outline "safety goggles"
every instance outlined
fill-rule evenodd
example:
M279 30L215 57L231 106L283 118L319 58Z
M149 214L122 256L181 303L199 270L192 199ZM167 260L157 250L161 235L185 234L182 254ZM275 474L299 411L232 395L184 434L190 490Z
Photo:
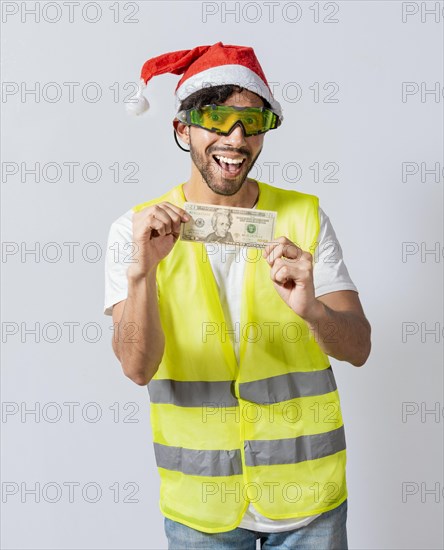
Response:
M264 133L279 126L281 122L279 118L274 112L267 108L240 107L211 104L212 105L206 105L199 109L193 109L183 110L177 113L176 118L183 123L205 129L221 135L229 135L236 124L240 123L243 128L245 136L250 136Z

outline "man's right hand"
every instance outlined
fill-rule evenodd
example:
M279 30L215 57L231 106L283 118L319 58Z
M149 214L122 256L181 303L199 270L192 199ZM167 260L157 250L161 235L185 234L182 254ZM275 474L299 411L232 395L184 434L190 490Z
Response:
M133 213L132 223L133 225L133 239L136 249L134 256L135 262L130 265L128 269L128 276L146 277L151 270L155 269L161 260L168 255L179 237L181 223L189 222L190 217L185 210L169 202L165 201L143 209L138 212Z

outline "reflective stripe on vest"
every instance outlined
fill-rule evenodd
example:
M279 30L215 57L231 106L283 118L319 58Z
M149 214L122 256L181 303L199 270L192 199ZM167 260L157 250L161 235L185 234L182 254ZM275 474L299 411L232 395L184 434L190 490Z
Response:
M320 395L331 392L336 390L336 385L331 366L326 369L318 371L300 372L294 372L287 374L250 382L239 384L240 397L245 400L261 404L275 403L288 400L299 397L303 397Z
M271 465L276 464L291 464L309 460L317 459L334 454L345 449L345 441L344 426L339 428L325 433L301 436L293 439L290 439L245 441L245 457L247 466Z
M237 475L242 473L242 466L240 450L198 450L167 446L156 443L154 443L154 449L158 466L166 469L179 471L185 474L200 476L224 476Z
M247 466L271 465L276 464L289 464L321 458L336 453L345 449L345 441L344 426L325 433L302 436L291 439L245 441L245 457ZM242 474L241 454L239 450L198 450L175 447L154 443L156 461L159 467L171 470L179 471L185 474L200 476L225 476Z
M267 404L290 400L294 398L320 395L331 392L337 389L331 366L321 371L296 372L255 381L239 384L240 397L245 400L260 404ZM211 404L212 406L227 407L238 406L239 402L233 391L235 380L210 382L202 381L187 382L168 379L151 380L148 387L151 401L153 403L167 403L185 407L197 407ZM268 397L264 401L264 396Z
M238 406L238 401L234 395L232 388L234 384L235 380L225 381L217 381L213 382L199 381L187 382L168 379L158 380L153 379L148 386L150 398L152 403L168 403L183 407L202 407L205 403L213 406L226 407Z

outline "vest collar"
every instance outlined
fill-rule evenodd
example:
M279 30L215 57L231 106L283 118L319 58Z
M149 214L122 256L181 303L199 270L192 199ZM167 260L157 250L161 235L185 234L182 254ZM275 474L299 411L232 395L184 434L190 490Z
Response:
M263 209L263 204L267 199L268 190L266 184L257 180L253 180L257 182L259 190L259 195L258 200L255 205L255 208L259 210ZM183 189L183 182L172 189L172 197L177 205L183 208L184 204L186 200ZM231 208L236 208L235 206Z

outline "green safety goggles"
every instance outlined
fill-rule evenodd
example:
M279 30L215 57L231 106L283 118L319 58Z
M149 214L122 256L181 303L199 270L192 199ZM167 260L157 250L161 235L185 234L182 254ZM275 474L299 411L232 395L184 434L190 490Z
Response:
M236 124L240 123L243 128L245 136L250 136L264 133L279 126L282 122L277 115L269 109L264 107L258 108L229 106L212 104L206 105L199 109L193 109L183 110L177 113L176 118L185 124L202 128L216 133L222 135L229 135Z

